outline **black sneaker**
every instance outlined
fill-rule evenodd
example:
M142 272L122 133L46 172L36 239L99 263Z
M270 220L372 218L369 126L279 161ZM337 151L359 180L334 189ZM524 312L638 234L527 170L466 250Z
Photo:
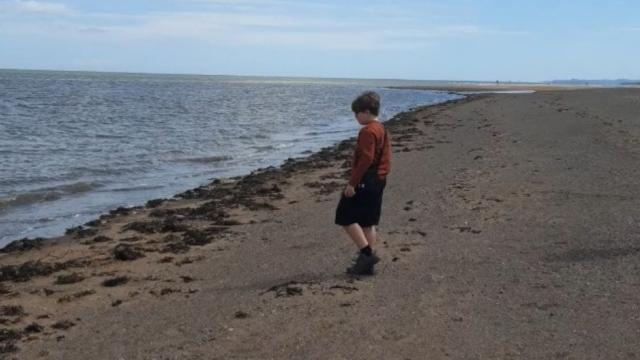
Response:
M380 258L374 254L370 256L360 253L354 261L353 265L347 268L346 272L350 275L374 275L374 265L379 262Z

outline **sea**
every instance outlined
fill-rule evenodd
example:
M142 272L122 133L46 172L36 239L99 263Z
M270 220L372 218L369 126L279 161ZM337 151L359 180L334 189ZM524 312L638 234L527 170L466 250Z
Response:
M365 90L376 90L382 97L381 121L389 120L396 114L416 107L435 104L462 97L448 92L396 89L389 87L430 85L424 81L177 75L13 70L0 70L0 248L15 239L60 236L67 228L85 223L114 208L141 205L151 199L166 198L216 179L247 174L258 168L280 165L285 159L301 157L355 135L359 127L350 110L351 100Z

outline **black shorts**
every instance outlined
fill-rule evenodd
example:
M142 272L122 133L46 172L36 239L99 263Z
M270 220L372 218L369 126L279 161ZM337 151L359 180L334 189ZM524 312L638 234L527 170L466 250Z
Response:
M335 220L335 224L342 226L346 226L357 223L362 227L368 227L378 225L381 213L383 191L386 185L386 180L379 179L376 175L365 184L361 183L356 188L356 193L353 197L347 198L342 194L336 210Z

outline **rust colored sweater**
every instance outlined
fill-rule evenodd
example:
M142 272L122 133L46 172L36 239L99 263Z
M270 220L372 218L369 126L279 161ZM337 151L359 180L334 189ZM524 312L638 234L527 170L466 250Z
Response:
M350 179L348 184L354 187L358 185L367 169L378 164L378 176L383 180L390 171L391 150L390 141L383 125L377 121L373 121L363 126L359 132L357 140L357 146L353 159Z

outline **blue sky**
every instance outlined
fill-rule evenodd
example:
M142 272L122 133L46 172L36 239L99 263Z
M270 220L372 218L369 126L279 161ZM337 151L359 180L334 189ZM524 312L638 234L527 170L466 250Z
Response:
M544 0L529 1L519 0L384 1L201 0L122 0L100 1L61 0L0 0L0 68L9 68L283 76L472 80L533 81L574 78L602 79L607 78L640 78L640 1Z

